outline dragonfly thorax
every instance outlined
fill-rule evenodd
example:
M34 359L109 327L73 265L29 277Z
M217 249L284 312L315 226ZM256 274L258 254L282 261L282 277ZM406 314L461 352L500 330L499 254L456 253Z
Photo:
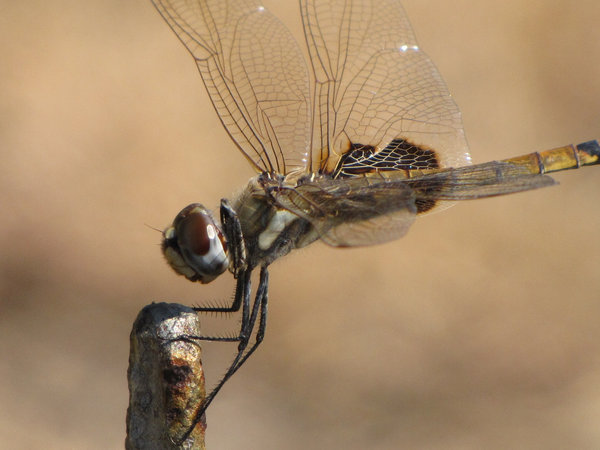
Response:
M252 267L269 265L275 260L287 254L293 249L303 247L314 241L318 238L309 222L282 207L276 200L280 192L295 189L297 180L293 177L274 176L264 173L252 178L246 187L237 197L232 204L240 224L247 253L248 265Z

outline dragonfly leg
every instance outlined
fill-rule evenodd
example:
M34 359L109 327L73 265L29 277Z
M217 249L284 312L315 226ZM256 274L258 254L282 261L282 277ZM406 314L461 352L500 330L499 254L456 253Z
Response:
M233 265L233 271L235 279L247 266L246 255L246 248L242 231L242 227L236 212L231 206L227 199L222 199L221 202L220 215L222 227L227 240Z
M233 303L229 306L213 307L193 307L194 311L201 313L209 313L213 312L220 313L228 313L237 312L242 306L242 311L241 326L239 335L231 337L215 336L188 336L189 339L196 340L234 342L242 341L249 326L250 310L250 298L251 284L250 280L251 270L245 270L238 275Z
M268 272L267 267L261 267L260 280L252 310L252 314L249 321L248 338L251 335L256 323L257 316L260 314L258 328L256 332L255 341L254 343L240 359L235 367L231 366L224 378L227 377L227 378L231 377L256 349L263 340L266 328L268 297ZM248 341L247 339L243 349L240 341L238 352L243 353ZM230 371L232 367L234 371Z
M207 396L197 411L191 426L181 441L185 441L193 429L201 420L207 408L223 386L245 362L261 343L264 337L267 319L268 287L268 272L267 267L261 267L260 279L251 312L246 321L242 320L240 333L236 340L239 340L237 356L236 355L225 374L213 389ZM249 303L250 285L249 281L250 273L244 271L238 280L246 279L248 281L242 290L242 294L238 294L239 288L236 292L236 297L241 295L244 299L243 304L243 310L249 309ZM254 342L249 349L248 345L256 324L258 317L258 326Z

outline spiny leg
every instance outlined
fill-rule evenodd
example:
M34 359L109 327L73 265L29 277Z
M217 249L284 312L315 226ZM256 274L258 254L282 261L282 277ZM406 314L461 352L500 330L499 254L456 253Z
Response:
M246 253L246 246L244 240L241 224L236 212L226 199L221 199L220 215L222 227L228 243L230 256L232 262L234 277L238 278L239 274L247 268Z
M197 411L191 426L184 436L181 442L185 441L195 426L199 423L207 408L223 386L245 362L252 353L253 353L263 340L266 328L268 295L268 271L266 267L261 267L259 283L249 319L246 324L242 323L240 330L239 339L238 352L226 373L205 399ZM254 344L246 351L247 346L255 326L257 318L260 315L259 323ZM244 295L244 309L246 306L246 302L250 289L250 284L247 283L248 288ZM249 272L247 275L249 281Z
M238 352L224 376L213 390L207 397L205 402L206 407L229 378L236 372L256 349L263 339L266 325L268 290L268 271L266 267L261 267L260 279L254 302L252 306L252 312L246 330L241 330L240 337L242 337L238 346ZM260 316L259 325L254 344L246 351L247 346L255 326L258 315L260 310Z
M236 287L234 295L234 299L231 306L212 307L193 307L194 311L201 313L207 313L211 312L222 313L230 313L239 311L241 305L242 307L242 314L240 332L238 336L231 337L215 336L189 336L190 339L210 341L235 342L243 340L245 330L248 328L250 303L251 280L250 282L251 270L246 270L239 273L237 280Z
M226 376L227 378L231 377L244 363L260 344L263 341L266 327L268 304L268 271L266 267L262 267L261 269L259 285L257 291L255 302L253 306L252 313L250 320L251 327L250 332L251 333L255 326L257 315L260 309L260 318L254 344L248 350L238 362L236 367L231 372L231 367Z

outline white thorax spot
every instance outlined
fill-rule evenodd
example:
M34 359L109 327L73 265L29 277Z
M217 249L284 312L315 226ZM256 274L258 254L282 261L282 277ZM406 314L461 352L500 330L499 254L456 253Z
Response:
M272 246L275 241L286 228L290 224L295 220L298 219L298 216L286 210L278 210L272 217L264 231L258 236L258 244L260 249L264 251L268 250Z

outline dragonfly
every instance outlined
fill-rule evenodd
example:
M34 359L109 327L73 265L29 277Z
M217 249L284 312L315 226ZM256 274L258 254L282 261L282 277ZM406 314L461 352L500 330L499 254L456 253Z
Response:
M299 4L309 62L289 30L257 0L151 0L194 59L213 106L229 136L256 173L236 198L221 200L218 219L199 202L186 206L163 232L162 250L166 260L175 272L194 282L208 283L229 270L237 282L231 304L223 307L195 307L196 312L241 312L240 331L233 337L198 336L199 339L238 342L237 353L226 373L196 411L193 428L222 387L263 341L267 322L269 265L293 250L320 241L334 247L352 247L386 243L404 236L417 216L447 207L455 202L521 192L556 184L548 173L600 164L600 146L596 140L480 164L472 164L459 111L435 65L419 46L400 0L300 0ZM259 270L258 285L252 296L251 274Z

